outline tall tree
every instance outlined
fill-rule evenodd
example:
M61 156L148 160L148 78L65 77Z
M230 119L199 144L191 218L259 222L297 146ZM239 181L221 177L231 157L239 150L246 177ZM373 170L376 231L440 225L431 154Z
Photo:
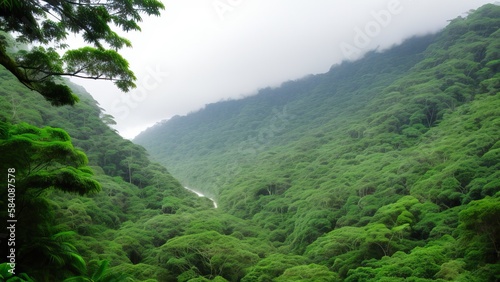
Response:
M0 253L4 254L8 252L14 252L17 259L16 267L27 272L39 281L58 281L69 273L74 274L79 274L83 271L85 264L83 260L68 240L69 232L60 232L55 225L55 218L52 211L53 207L48 199L48 192L54 189L83 195L100 191L101 185L92 178L92 171L87 165L87 158L82 152L74 148L68 134L63 130L49 127L39 128L23 123L12 125L0 121L0 169L3 173L0 177L1 183L8 183L8 189L0 189L0 205L10 208L0 211L0 220L5 222L9 219L16 219L15 245L8 245L17 249L8 249L7 244L1 244Z
M14 167L16 175L16 189L18 193L38 195L45 189L54 188L67 192L77 193L81 195L100 191L100 184L92 179L92 172L87 165L88 160L84 153L74 148L68 134L61 129L47 127L42 129L23 123L13 126L0 122L0 149L2 153L0 160L0 167L5 171Z
M117 0L103 1L95 0L83 1L61 0L31 0L27 1L11 0L0 1L0 30L14 34L19 42L31 43L35 46L29 51L24 50L12 55L7 52L8 40L0 39L0 64L12 73L23 84L30 89L38 92L54 105L74 104L78 99L67 86L56 79L61 76L69 76L93 79L101 79L113 81L118 88L125 92L134 87L135 75L129 68L129 64L117 51L124 47L131 47L131 42L118 34L116 30L126 32L140 29L138 22L142 21L141 14L154 15L159 15L164 6L159 0L141 0L133 1ZM68 47L66 38L69 33L79 34L90 45L82 48L66 50L61 57L57 51ZM52 46L47 48L48 43Z

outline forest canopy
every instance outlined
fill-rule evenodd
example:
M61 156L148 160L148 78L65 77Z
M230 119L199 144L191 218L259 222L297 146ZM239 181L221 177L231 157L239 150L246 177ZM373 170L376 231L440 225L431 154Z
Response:
M252 281L456 281L487 282L500 280L500 157L500 31L500 8L496 5L486 5L464 17L452 20L447 28L437 34L413 38L382 53L372 52L361 60L341 64L324 73L285 83L279 87L263 89L255 96L207 105L203 110L159 124L137 138L164 166L151 161L145 148L124 139L108 126L114 122L83 87L64 81L81 101L73 106L51 107L49 101L20 84L11 72L0 66L0 172L0 183L11 184L10 190L0 189L0 207L15 208L15 251L5 243L6 231L0 231L0 279L9 282L30 281L140 281L145 282ZM185 184L217 199L218 209L206 198L200 198L186 189L172 174ZM7 209L1 209L0 222L12 219ZM12 253L16 256L15 275L8 260Z
M0 30L15 36L16 41L22 43L29 43L33 46L28 50L19 50L13 54L8 51L9 47L14 47L13 42L4 37L0 39L0 64L13 74L18 80L28 88L38 92L54 105L72 105L78 100L69 87L65 86L58 78L62 76L68 76L93 79L100 79L113 81L118 88L125 92L134 87L136 79L127 62L117 51L125 47L132 47L131 42L120 35L120 31L125 32L141 29L138 24L142 19L142 14L159 16L164 6L160 1L154 0L124 1L120 0L104 1L57 1L35 0L26 1L12 0L6 0L0 2ZM76 49L68 49L67 36L71 33L76 34L82 37L89 46ZM65 50L63 55L59 55L61 50Z
M140 134L134 141L145 146L156 160L169 167L170 171L184 183L216 198L221 210L255 224L268 232L264 235L276 250L249 269L242 281L495 281L500 278L499 248L500 240L498 225L500 120L500 67L500 6L491 4L452 20L447 28L437 34L413 38L384 52L370 52L362 59L332 67L329 72L287 82L276 88L266 88L248 98L211 104L196 112L160 123ZM275 253L301 256L306 261L289 263L292 257L280 258ZM274 264L268 260L271 256L277 260Z

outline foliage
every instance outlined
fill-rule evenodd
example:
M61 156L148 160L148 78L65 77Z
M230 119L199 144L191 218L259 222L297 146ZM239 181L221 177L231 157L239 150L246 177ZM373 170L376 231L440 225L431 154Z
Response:
M114 122L82 88L67 82L81 102L72 107L53 107L39 95L26 90L8 70L0 70L0 129L2 170L15 165L19 182L18 205L27 207L18 216L16 257L22 274L6 278L15 281L125 281L411 281L497 281L500 276L498 224L500 124L498 112L500 108L498 6L487 5L465 17L453 20L446 29L435 35L412 39L383 53L373 52L361 60L332 67L329 72L285 83L279 87L262 89L258 94L241 100L216 103L185 117L176 117L147 131L136 139L170 169L150 161L144 148L122 138L108 126ZM189 185L217 199L219 209L184 188L168 171ZM0 275L7 274L0 264Z
M499 6L486 5L466 16L455 19L440 33L410 40L383 53L370 53L361 60L332 67L329 72L283 83L280 87L261 89L257 94L241 100L226 101L208 105L202 110L158 124L142 133L134 141L145 146L159 162L168 165L173 174L187 184L215 197L221 210L258 225L267 232L267 238L275 248L288 256L299 255L305 261L287 268L305 272L311 263L324 266L345 281L426 281L444 279L494 281L498 271L498 234L495 209L500 188L498 180L499 108ZM264 258L251 268L243 280L268 281L285 274L279 262L287 260L278 256L275 267ZM298 279L290 269L288 280Z
M0 121L0 126L3 130L0 142L0 148L2 152L0 163L3 171L8 171L14 181L10 181L15 189L5 189L0 192L4 204L7 199L7 192L15 194L15 203L9 200L9 206L14 213L4 209L1 214L2 221L14 217L20 222L16 224L17 231L15 239L19 247L17 255L19 268L31 269L33 277L42 280L50 280L62 276L67 272L77 274L85 270L85 262L68 238L72 233L58 230L50 226L54 219L50 206L51 202L45 197L51 188L61 191L76 193L83 195L100 191L101 185L92 178L92 172L87 165L87 158L82 152L74 148L67 133L60 129L46 127L41 129L24 123L10 125ZM7 184L7 174L0 178Z
M61 83L56 79L61 76L70 76L114 81L115 85L123 91L127 91L136 86L133 82L136 78L129 69L128 62L116 51L124 47L131 47L131 42L118 34L116 30L128 32L134 30L140 30L138 23L142 20L141 13L158 16L164 7L162 3L156 0L140 1L89 1L81 2L36 0L34 1L3 1L0 5L0 29L15 35L18 42L37 44L30 50L21 50L13 55L8 53L7 49L12 41L0 40L0 64L10 72L23 84L28 88L38 92L54 105L74 104L78 100L69 87ZM67 40L68 32L80 35L90 46L66 51L63 56L59 56L57 50L68 47ZM38 45L50 45L54 46L46 48Z
M293 267L288 269L280 276L273 281L281 282L290 281L304 282L308 281L315 282L328 282L340 281L337 275L333 272L329 271L327 267L314 264L307 265L302 265Z
M60 129L47 127L42 129L35 127L25 123L21 123L10 127L3 137L0 141L0 149L4 152L1 157L2 168L5 172L9 166L16 169L16 191L24 193L30 193L28 189L37 189L41 190L53 187L66 192L73 192L81 194L81 195L100 191L100 184L91 178L92 173L89 167L86 166L88 161L85 155L80 151L75 149L72 144L68 134ZM3 128L10 126L6 124L0 124Z
M107 273L109 265L109 261L104 260L98 263L97 262L97 267L93 273L89 277L83 276L77 276L69 278L64 280L64 282L114 282L127 281L131 281L127 275L123 274L111 274Z
M190 273L211 278L218 276L226 277L231 281L239 281L245 274L244 269L255 263L258 259L258 255L252 252L252 247L249 245L232 236L222 235L214 231L208 231L201 233L187 235L169 240L161 249L163 254L160 256L160 260L164 263L168 269L180 276L185 275L186 271Z
M1 119L0 126L1 166L4 171L13 166L16 170L16 189L17 223L16 242L23 248L16 248L18 266L37 281L61 281L70 277L88 278L87 274L92 275L92 260L110 260L109 273L113 275L120 264L140 265L142 261L150 255L155 247L155 236L149 232L144 233L141 228L125 224L132 221L139 226L148 219L162 213L161 205L155 205L164 198L181 199L178 207L180 211L211 208L210 204L202 202L194 195L184 189L162 166L150 162L144 149L122 138L110 128L103 120L104 115L93 99L82 88L67 82L79 96L80 102L73 107L52 107L38 95L23 88L10 73L1 70L0 95ZM139 268L129 267L121 273L143 280L156 276L161 282L168 275L164 270L152 264ZM81 258L88 264L89 272L80 266L75 268L70 258ZM64 236L64 241L56 239L57 234L66 234L69 229L78 233L73 236ZM77 198L61 191L85 195L87 198ZM2 191L2 205L6 204L7 190ZM60 258L64 260L64 264L47 262ZM5 221L7 210L2 210L2 217ZM2 253L6 252L7 244L2 244ZM123 235L132 230L136 236ZM7 173L2 176L6 184Z
M463 244L470 247L466 249L466 258L469 254L472 256L476 256L481 255L483 262L496 262L500 256L500 226L499 222L500 214L500 199L497 197L493 198L487 197L483 199L470 202L459 214L460 223L459 228L463 233Z
M241 281L243 282L256 281L272 281L276 278L283 274L286 270L292 267L302 265L307 262L306 258L296 255L286 255L277 253L269 256L260 260L258 263L253 266Z

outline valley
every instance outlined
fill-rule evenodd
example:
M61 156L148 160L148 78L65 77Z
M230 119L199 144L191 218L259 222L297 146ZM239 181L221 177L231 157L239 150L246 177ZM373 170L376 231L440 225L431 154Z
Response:
M26 281L69 282L92 281L194 282L383 281L497 281L500 277L500 12L499 5L488 4L453 20L439 33L413 37L383 52L373 51L357 61L345 61L322 73L284 82L279 86L260 89L254 96L208 104L203 109L159 122L131 140L124 139L113 128L115 121L83 87L61 78L46 84L62 92L33 92L7 68L0 67L0 172L0 183L15 183L15 227L0 232L0 280L11 282ZM13 191L0 190L1 207L13 208ZM1 45L15 46L13 38L2 32ZM7 209L1 209L0 220L5 223L12 219ZM15 234L15 250L11 249L6 240ZM8 262L13 253L15 257L15 269ZM42 54L34 59L48 62Z

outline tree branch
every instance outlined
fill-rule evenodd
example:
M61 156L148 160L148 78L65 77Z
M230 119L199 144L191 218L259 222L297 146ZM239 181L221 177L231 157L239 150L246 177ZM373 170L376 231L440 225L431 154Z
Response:
M32 90L36 91L35 87L31 84L32 80L31 82L26 75L26 74L21 71L20 70L13 59L6 53L5 48L4 46L0 46L0 64L3 66L10 72L24 85L31 90Z

